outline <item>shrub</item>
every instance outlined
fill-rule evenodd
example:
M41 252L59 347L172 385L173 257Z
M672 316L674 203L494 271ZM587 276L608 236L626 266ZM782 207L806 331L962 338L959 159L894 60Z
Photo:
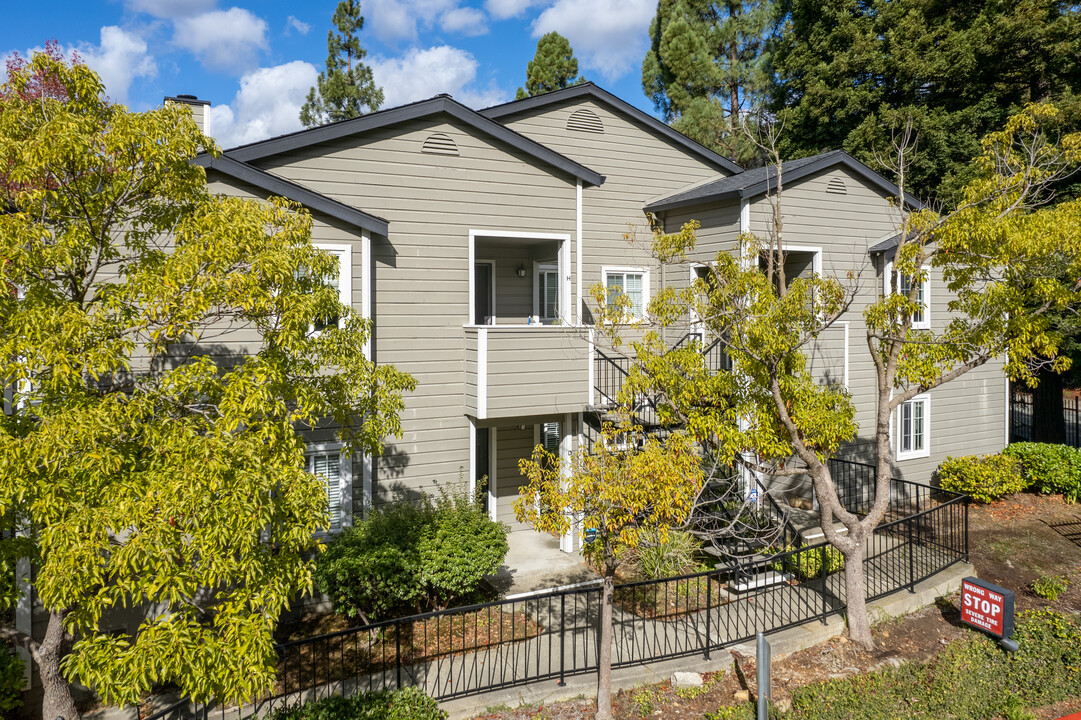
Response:
M506 525L492 521L480 506L470 498L460 495L445 495L438 500L415 503L402 501L372 512L370 517L342 533L316 562L315 575L318 587L330 597L337 612L367 621L451 606L477 597L483 577L499 568L508 550Z
M416 687L409 687L394 691L383 691L359 694L348 698L336 696L276 710L267 715L266 720L445 720L448 716L446 712L439 709L438 703Z
M1061 493L1068 502L1076 502L1081 499L1081 451L1064 445L1040 443L1016 443L1008 446L1002 453L1020 461L1027 484L1047 494Z
M988 455L982 456L947 457L940 465L937 471L940 486L946 490L967 494L980 503L988 503L1006 496L1022 491L1028 484L1023 477L1020 464L1015 458L1004 455Z
M13 647L0 644L0 715L6 716L22 705L22 693L24 685L24 664Z
M655 537L653 541L644 540L643 545L626 551L625 561L635 574L648 580L656 580L683 575L698 568L696 557L700 549L700 542L687 531L669 530L663 539Z
M831 546L828 545L791 554L772 563L773 570L791 572L802 580L808 580L820 577L824 572L827 576L844 568L844 557L840 550ZM782 550L777 553L788 553L793 551L791 547Z
M1068 579L1064 576L1050 575L1043 575L1031 584L1031 588L1034 594L1050 601L1054 601L1063 593L1067 590L1068 584Z

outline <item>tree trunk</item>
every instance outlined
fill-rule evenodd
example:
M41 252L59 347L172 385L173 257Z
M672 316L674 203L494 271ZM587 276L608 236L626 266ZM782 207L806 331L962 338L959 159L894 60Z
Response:
M1031 441L1036 442L1062 444L1066 442L1063 401L1063 383L1061 374L1048 370L1038 372L1038 384L1032 391L1032 422Z
M600 635L598 651L598 675L596 720L613 720L611 693L611 662L614 591L614 567L607 567L603 580L602 600L600 612Z
M845 598L849 640L867 650L874 649L866 600L866 577L864 563L864 541L860 539L854 551L842 552L845 560Z
M43 688L42 715L43 720L56 720L60 718L67 720L79 720L80 716L72 697L70 684L61 674L60 663L65 651L65 631L63 625L64 613L51 611L45 638L34 653L34 659L37 664Z

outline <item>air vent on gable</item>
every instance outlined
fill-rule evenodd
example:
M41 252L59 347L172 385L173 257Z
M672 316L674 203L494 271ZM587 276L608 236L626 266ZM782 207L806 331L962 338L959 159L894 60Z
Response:
M826 188L826 193L843 194L847 194L847 188L843 179L839 177L832 177L828 182Z
M594 112L588 109L583 108L575 111L568 117L566 128L570 130L585 132L600 133L604 132L603 124L599 116Z
M422 152L432 154L452 156L459 156L459 151L455 142L450 136L442 133L436 133L426 138L422 147Z

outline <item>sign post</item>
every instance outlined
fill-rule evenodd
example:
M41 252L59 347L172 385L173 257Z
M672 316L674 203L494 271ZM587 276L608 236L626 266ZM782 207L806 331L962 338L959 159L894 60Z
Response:
M966 577L962 581L961 619L963 623L983 631L997 639L1002 647L1011 652L1017 651L1017 642L1011 639L1014 629L1014 591L971 577Z

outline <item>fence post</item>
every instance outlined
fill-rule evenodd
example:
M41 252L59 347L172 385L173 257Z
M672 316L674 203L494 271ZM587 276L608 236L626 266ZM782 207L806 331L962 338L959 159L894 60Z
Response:
M967 563L970 561L969 554L969 508L970 498L966 495L964 498L963 506L964 520L964 559Z
M821 620L824 626L828 624L828 607L827 596L828 574L825 570L824 563L821 576L822 582L821 598L822 600L822 615Z
M565 668L565 639L566 617L565 605L566 597L565 590L560 597L561 612L560 623L560 675L557 687L563 687L566 685L564 676Z
M712 595L711 591L712 585L711 577L708 573L705 578L707 584L706 593L706 619L704 660L710 661L711 633L711 625Z
M395 622L395 645L396 667L397 688L400 690L402 687L402 672L401 651L400 640L401 626L400 622Z

